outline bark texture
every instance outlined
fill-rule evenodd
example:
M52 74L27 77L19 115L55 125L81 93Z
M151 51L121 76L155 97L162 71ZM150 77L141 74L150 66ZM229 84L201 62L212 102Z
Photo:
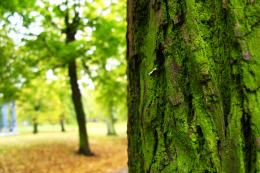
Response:
M128 78L129 82L128 89L128 139L129 173L215 172L236 173L255 172L260 171L260 155L257 151L257 144L260 134L260 29L260 1L250 0L183 0L128 0L128 30L127 34L128 46L127 56L128 66Z

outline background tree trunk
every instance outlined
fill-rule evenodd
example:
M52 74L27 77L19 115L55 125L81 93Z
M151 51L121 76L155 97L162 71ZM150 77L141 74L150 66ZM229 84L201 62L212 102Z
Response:
M37 122L33 122L33 134L37 134L38 132L38 123Z
M60 121L61 128L61 132L66 132L65 126L65 122L64 118L61 118Z
M176 1L168 0L128 0L128 31L127 35L128 43L127 57L128 65L128 135L129 173L155 172L166 173L179 172L183 173L190 172L251 172L260 171L259 163L256 167L256 161L260 163L260 155L256 151L256 140L260 135L260 98L260 50L258 46L260 42L260 1L224 0L209 1L195 0Z
M106 122L107 128L107 135L110 136L116 136L117 135L116 132L114 124L113 120L112 122L110 118L108 118Z
M77 77L76 62L75 60L71 60L68 66L70 81L71 88L72 94L72 98L76 114L79 131L79 153L81 154L88 155L92 155L92 153L89 146L88 135L87 136L86 120L85 115L81 98L81 95L79 87L77 81Z
M116 121L114 116L113 113L113 104L110 104L109 108L109 112L107 113L109 113L109 117L108 117L106 122L107 126L107 135L110 136L116 136L117 134L116 135L115 125L115 121Z
M68 66L68 74L69 76L72 95L72 99L76 114L79 131L79 153L85 155L89 156L93 155L93 154L90 149L88 138L86 123L86 119L82 101L80 89L78 84L77 69L76 60L77 59L73 58L69 61ZM67 44L72 42L75 41L75 36L77 32L79 26L80 18L79 19L79 14L75 9L75 13L72 21L70 23L69 18L69 12L67 9L65 17L66 31L65 30L66 36L66 42ZM68 1L66 1L66 2L68 6Z

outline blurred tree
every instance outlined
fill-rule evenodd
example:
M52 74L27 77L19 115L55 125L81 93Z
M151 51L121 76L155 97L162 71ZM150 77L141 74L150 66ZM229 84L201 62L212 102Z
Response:
M94 80L96 87L97 91L97 101L103 109L105 116L104 116L107 127L107 135L116 135L114 124L119 116L123 116L125 114L118 114L120 109L124 109L126 104L126 77L125 73L126 69L125 58L125 47L126 43L124 38L125 36L126 25L125 18L125 5L124 1L119 1L116 6L112 4L110 8L108 8L105 14L98 18L96 18L92 25L95 28L92 34L92 38L91 41L93 46L95 44L94 51L89 54L93 57L91 62L96 65L97 68L94 70L90 70L95 73L89 76ZM89 68L83 64L87 73Z
M55 79L55 81L50 81L52 80L42 76L38 76L38 78L34 79L24 88L20 92L20 96L18 100L18 112L20 121L29 121L33 126L33 132L38 134L38 128L39 124L45 123L49 123L53 124L56 123L60 123L62 120L61 129L63 131L65 130L64 125L64 121L68 118L68 113L66 109L67 105L64 105L65 100L69 98L69 96L58 94L65 91L60 88L66 87L66 82L59 79Z
M5 102L9 101L14 100L16 99L18 95L18 91L21 89L24 84L28 82L28 80L34 76L34 73L30 73L32 72L27 63L30 58L30 57L25 58L24 56L23 58L24 53L22 50L17 48L13 42L7 35L6 31L5 30L1 30L0 37L0 81L2 81L0 84L0 102Z
M67 0L59 3L48 1L39 1L41 7L37 11L42 18L42 26L45 30L36 39L27 41L27 46L37 51L37 56L47 60L49 67L53 68L62 67L67 67L70 81L72 98L79 128L79 153L87 155L92 155L89 145L86 124L85 113L83 108L81 91L78 82L80 78L77 73L82 70L78 69L79 62L76 60L80 58L83 65L88 73L89 75L89 64L92 63L96 64L105 63L107 58L117 55L124 52L119 47L125 43L124 39L124 32L125 26L124 19L121 12L112 15L112 11L120 10L118 4L112 1L108 4L101 0L90 3L86 1L71 1ZM119 28L118 23L123 23ZM120 3L120 8L124 6ZM97 54L104 53L100 56Z
M42 22L44 30L37 38L36 40L31 40L27 42L27 46L32 48L37 51L38 56L42 59L47 59L49 67L53 68L62 67L68 67L68 74L71 87L72 100L74 105L75 110L79 129L79 153L86 155L92 155L89 145L86 125L85 114L83 107L80 89L78 83L77 66L76 59L84 56L87 49L86 42L82 40L76 40L76 35L79 30L83 27L82 16L81 16L83 12L82 5L86 5L86 2L82 1L67 1L69 0L56 4L49 1L39 1L44 9L40 8L38 10L39 15L43 18ZM48 11L45 10L47 7Z
M123 108L124 110L126 103L126 90L125 69L125 65L123 64L117 64L117 66L116 66L108 62L103 70L98 72L100 73L99 78L96 80L98 93L97 98L97 102L102 105L104 113L106 114L105 119L107 126L107 134L110 135L116 135L116 133L114 125L118 117L119 116L123 116L122 114L118 114L119 110Z
M0 55L1 59L0 60L0 81L4 81L0 83L0 103L5 102L16 99L18 95L18 91L22 88L24 84L28 82L30 78L31 78L35 75L28 66L29 64L33 63L31 57L26 54L23 49L16 45L16 41L10 36L15 33L16 33L14 24L15 26L18 22L18 18L14 19L15 17L20 16L19 20L23 19L22 20L28 23L28 16L31 11L35 6L35 0L10 0L6 1L1 1L0 4Z
M124 66L125 42L125 5L124 1L109 1L97 0L91 3L86 0L76 0L52 1L48 0L24 1L19 5L20 0L11 0L0 5L7 10L2 12L6 19L5 25L9 31L14 31L13 35L20 37L12 47L16 47L16 52L19 52L19 62L25 66L26 71L19 84L27 87L32 87L32 95L37 92L35 81L38 81L34 77L45 71L67 68L71 89L71 93L79 129L79 153L87 155L92 155L91 151L89 147L86 124L85 115L81 98L81 92L79 82L81 77L88 75L99 87L104 95L100 102L106 104L108 114L110 118L108 122L115 122L111 118L117 110L116 105L119 99L114 99L109 100L108 93L113 91L112 86L122 87L119 93L124 92L124 83L122 79L119 80L118 73L114 73L115 76L111 77L110 73L106 66L112 65L107 60L113 60L120 64L119 66ZM35 112L44 112L48 107L48 103L43 103L37 105L37 95L31 99L36 99L34 108L28 108ZM13 26L13 22L22 20L22 26ZM64 130L63 113L60 119L61 129ZM36 115L32 120L37 124L40 116ZM19 68L23 67L16 68L12 67L19 76ZM92 72L90 68L92 65L98 68ZM12 73L8 78L12 80L16 77ZM21 94L21 99L25 94L26 88ZM118 96L115 93L115 97L120 97L124 100L124 96ZM120 67L122 69L120 73L124 73L125 69ZM81 70L83 66L85 73ZM112 85L107 87L105 85Z

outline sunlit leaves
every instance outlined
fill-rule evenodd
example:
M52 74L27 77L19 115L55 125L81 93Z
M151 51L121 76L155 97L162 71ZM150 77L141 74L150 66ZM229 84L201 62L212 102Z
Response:
M61 71L57 73L55 78L51 78L47 73L41 75L31 81L29 85L28 85L20 91L20 97L18 101L18 113L20 121L26 121L31 122L35 121L38 123L58 123L61 118L65 118L70 121L73 117L70 110L71 106L70 105L70 98L69 94L64 92L61 88L68 89L68 86L65 79L60 76Z
M1 0L0 3L0 14L3 14L5 12L13 12L18 11L20 12L26 8L27 9L33 7L35 4L35 0Z
M5 93L13 93L12 88L20 90L20 101L28 97L28 103L22 106L25 112L30 112L37 117L33 105L40 101L42 106L40 111L42 116L53 114L60 114L59 111L54 111L51 106L56 105L59 107L60 92L66 95L70 95L68 87L55 86L52 91L46 89L53 87L48 84L48 80L40 78L49 70L55 72L61 70L60 76L66 77L68 71L64 70L69 61L77 59L79 82L87 78L92 82L93 87L96 91L97 102L105 111L109 105L108 103L113 102L117 107L121 109L125 103L125 91L126 87L125 70L125 49L126 45L125 40L125 32L126 28L125 15L125 1L120 1L114 0L110 1L98 0L93 1L89 0L67 0L55 0L57 1L48 0L24 1L19 4L21 0L12 0L0 5L1 9L7 9L1 13L8 18L5 24L5 29L10 31L3 34L8 39L1 40L2 46L0 65L8 67L8 63L11 63L10 70L2 71L6 76L4 80ZM73 29L75 32L75 41L70 42L66 41L66 15L68 18L69 23L73 23L73 18L78 15L80 19ZM14 32L12 40L6 36L12 32ZM18 22L20 26L16 27L12 22ZM43 95L43 92L52 93L52 95ZM110 97L116 87L118 91ZM58 77L57 83L62 83ZM87 86L82 85L83 91ZM55 112L49 113L45 113L52 110ZM51 101L45 98L53 98Z

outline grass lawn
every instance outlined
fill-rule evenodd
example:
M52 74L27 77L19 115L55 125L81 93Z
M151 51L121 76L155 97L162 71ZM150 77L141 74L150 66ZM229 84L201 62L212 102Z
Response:
M47 128L47 125L43 128L39 127L40 134L35 135L31 134L25 129L21 129L20 135L16 136L0 137L0 173L109 173L122 168L127 167L127 142L125 133L126 129L125 124L117 124L117 130L120 136L114 137L107 137L105 125L101 123L89 123L88 127L90 138L90 143L92 151L96 154L92 157L86 157L75 154L78 147L78 135L75 127L70 127L68 132L64 133L59 132L59 128L51 129L54 127Z

